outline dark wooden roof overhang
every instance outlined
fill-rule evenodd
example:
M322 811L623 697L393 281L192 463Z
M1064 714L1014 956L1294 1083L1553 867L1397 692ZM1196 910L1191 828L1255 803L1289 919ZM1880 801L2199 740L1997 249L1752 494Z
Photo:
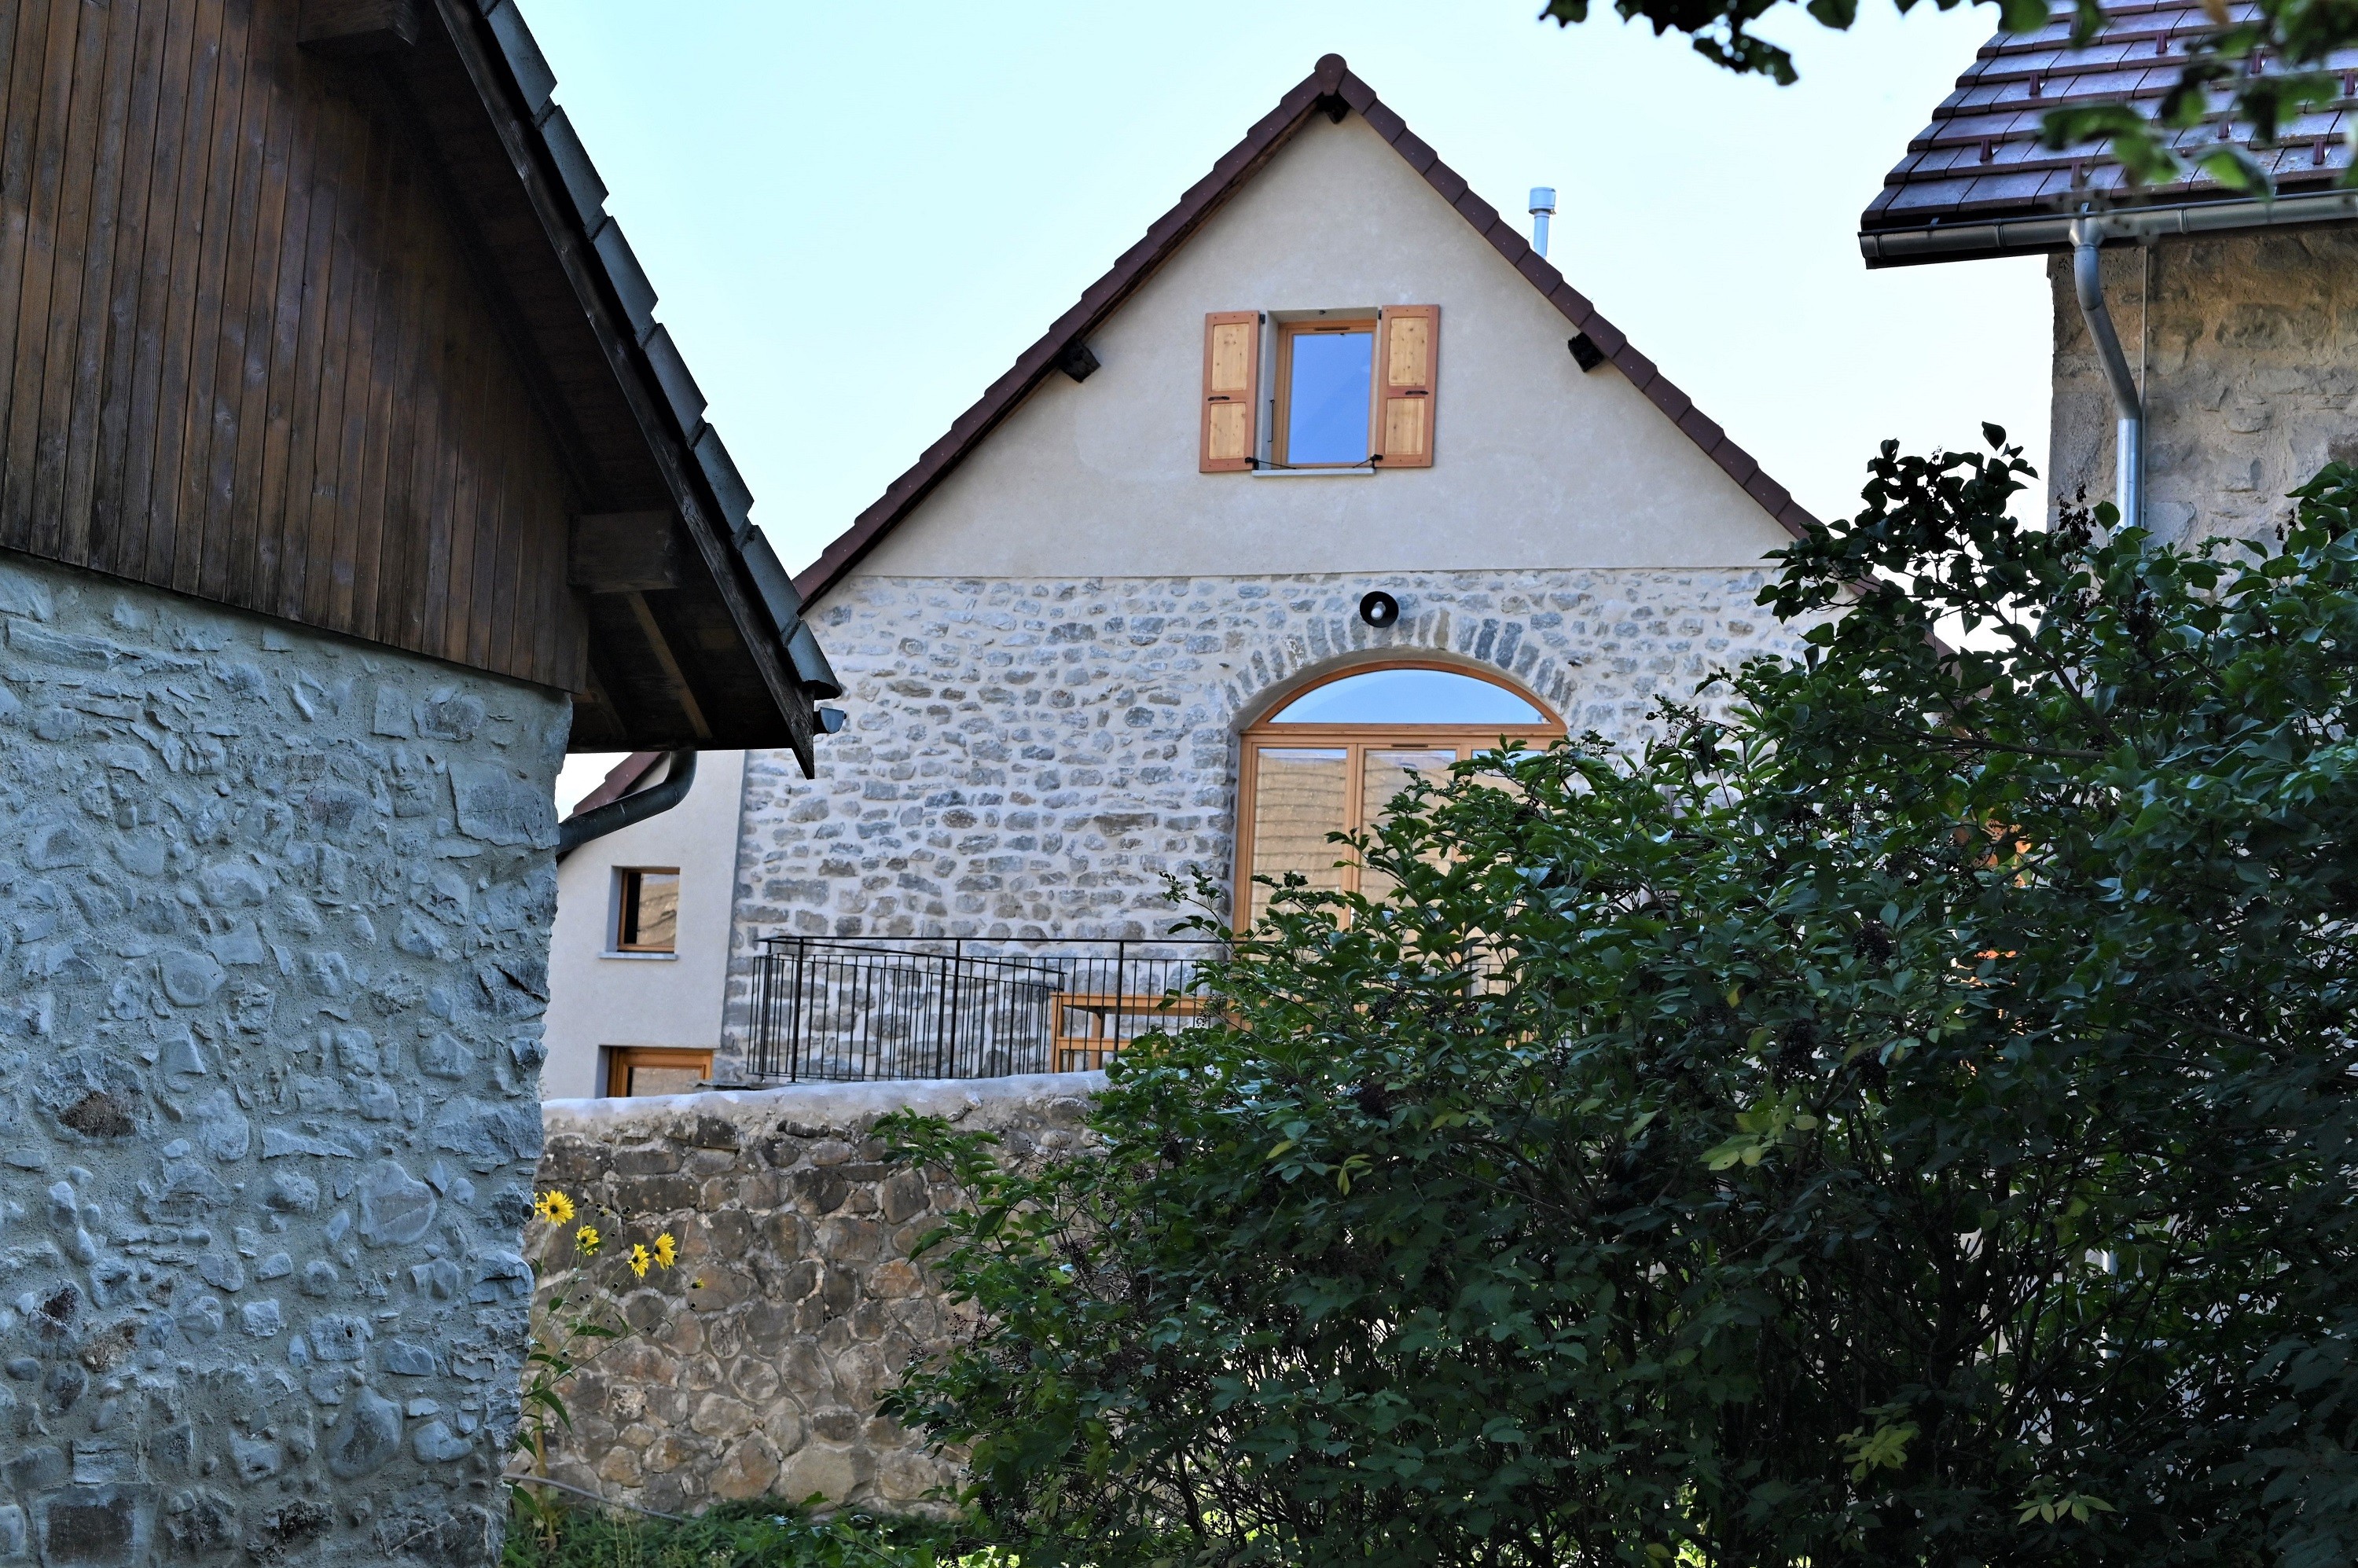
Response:
M1336 123L1357 113L1479 234L1561 313L1574 333L1634 384L1787 532L1801 538L1815 518L1797 502L1532 248L1517 225L1482 200L1336 54L1329 54L1164 214L905 471L795 579L805 600L814 601L837 582L947 477L1093 331L1127 300L1317 114Z
M711 424L694 378L654 311L655 294L604 203L605 188L552 92L556 83L514 0L304 0L304 46L374 73L406 108L444 177L543 416L568 457L582 499L569 574L590 619L590 688L577 697L572 751L789 748L812 771L816 701L840 695L789 575L750 515L752 498Z
M2073 5L2061 0L2042 29L2024 34L1997 34L1983 46L1860 217L1859 240L1866 265L1877 267L2069 250L2071 220L2082 211L2106 214L2109 235L2123 240L2358 219L2358 193L2342 187L2352 167L2351 126L2358 122L2358 49L2336 50L2315 69L2340 79L2335 99L2290 118L2269 145L2253 143L2248 124L2236 124L2223 92L2201 124L2165 135L2189 157L2223 144L2236 145L2270 176L2276 189L2260 200L2223 187L2206 175L2137 188L2100 145L2050 149L2040 141L2045 119L2053 109L2122 102L2150 117L2183 71L2187 44L2217 27L2201 0L2118 0L2104 6L2105 27L2085 48L2072 48ZM2258 16L2249 0L2226 5L2226 20L2242 23ZM2283 61L2272 57L2255 62L2261 74L2284 74Z

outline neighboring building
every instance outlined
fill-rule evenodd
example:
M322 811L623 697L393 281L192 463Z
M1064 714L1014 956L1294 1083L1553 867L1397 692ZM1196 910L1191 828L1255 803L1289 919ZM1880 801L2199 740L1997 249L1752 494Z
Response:
M721 1032L733 881L730 867L738 827L745 752L715 751L699 756L691 788L676 806L584 845L559 861L542 1091L544 1099L666 1094L688 1091L711 1078ZM667 752L644 752L629 754L574 811L574 818L669 782L676 766Z
M2215 26L2200 4L2114 7L2106 28L2086 50L2071 49L2068 5L2039 33L1992 38L1861 217L1861 247L1870 267L2044 253L2055 301L2050 493L2059 500L2114 496L2117 410L2074 288L2071 219L2084 213L2103 220L2102 284L2129 374L2143 391L2145 522L2163 540L2266 536L2288 513L2285 493L2335 457L2358 459L2358 429L2350 414L2358 371L2358 192L2340 188L2352 166L2349 117L2358 103L2358 49L2337 52L2319 68L2339 80L2336 98L2289 121L2273 147L2248 149L2277 183L2273 201L2240 196L2206 178L2137 189L2101 150L2048 151L2038 141L2044 114L2075 103L2124 97L2148 114L2179 76L2181 43ZM2191 146L2248 132L2228 124L2221 112L2181 136ZM2285 67L2271 56L2259 69L2272 74Z
M849 722L807 784L773 752L748 757L738 846L704 851L737 872L725 1076L743 1069L763 940L800 942L771 972L763 1038L786 1027L837 1032L798 1072L927 1072L1093 1065L1150 1006L1155 974L1011 968L1027 938L1158 937L1175 921L1165 877L1209 876L1223 912L1256 871L1346 880L1324 835L1369 822L1407 776L1512 732L1639 735L1658 698L1689 699L1707 674L1790 642L1755 598L1805 512L1334 56L1292 91L798 579L845 680ZM957 957L894 957L893 938L968 938ZM1055 1049L1003 1050L1011 1031L1044 1032ZM990 1019L979 1050L957 1033L972 1016ZM1106 944L1089 963L1136 962Z
M552 784L566 749L768 747L807 767L825 665L679 361L513 2L27 0L0 14L0 1562L496 1562L533 1277L520 1249L541 1138L536 1099L555 880Z

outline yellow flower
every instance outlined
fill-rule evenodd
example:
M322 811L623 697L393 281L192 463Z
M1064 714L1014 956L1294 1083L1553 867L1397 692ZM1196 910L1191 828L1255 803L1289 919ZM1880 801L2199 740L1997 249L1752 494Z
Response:
M569 1197L561 1191L553 1190L537 1195L535 1206L535 1213L545 1222L558 1225L568 1223L574 1216L575 1208Z
M644 1280L651 1265L652 1260L648 1249L643 1245L633 1245L629 1257L629 1263L635 1276Z
M584 1257L594 1256L602 1243L602 1237L594 1226L584 1224L578 1228L575 1235L577 1250Z
M656 1264L667 1269L675 1263L678 1255L676 1240L670 1232L663 1232L657 1237L654 1248L654 1259Z

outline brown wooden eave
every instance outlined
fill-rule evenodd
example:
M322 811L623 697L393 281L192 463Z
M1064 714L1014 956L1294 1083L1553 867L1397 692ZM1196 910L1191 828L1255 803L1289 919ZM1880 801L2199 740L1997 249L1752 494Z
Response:
M686 565L672 587L577 589L590 620L588 689L579 696L570 751L787 748L813 768L814 698L833 693L795 668L787 649L794 614L765 599L746 554L769 548L740 514L734 522L696 448L711 432L658 378L651 322L636 329L586 217L548 150L546 84L525 84L498 32L474 0L416 0L415 42L389 39L353 55L349 69L374 73L403 104L439 171L542 415L571 465L580 514L648 513L675 532L672 554Z

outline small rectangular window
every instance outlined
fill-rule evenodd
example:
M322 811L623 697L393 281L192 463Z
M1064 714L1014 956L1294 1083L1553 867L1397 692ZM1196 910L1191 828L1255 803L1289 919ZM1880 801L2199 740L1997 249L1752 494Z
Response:
M608 1047L608 1097L627 1098L691 1093L711 1077L713 1053L708 1050L661 1047Z
M621 871L615 944L616 951L669 953L676 951L680 874L676 869L634 869Z
M1357 472L1431 467L1433 460L1439 305L1335 307L1315 312L1264 313L1249 310L1214 312L1206 316L1199 452L1200 471L1347 470Z

